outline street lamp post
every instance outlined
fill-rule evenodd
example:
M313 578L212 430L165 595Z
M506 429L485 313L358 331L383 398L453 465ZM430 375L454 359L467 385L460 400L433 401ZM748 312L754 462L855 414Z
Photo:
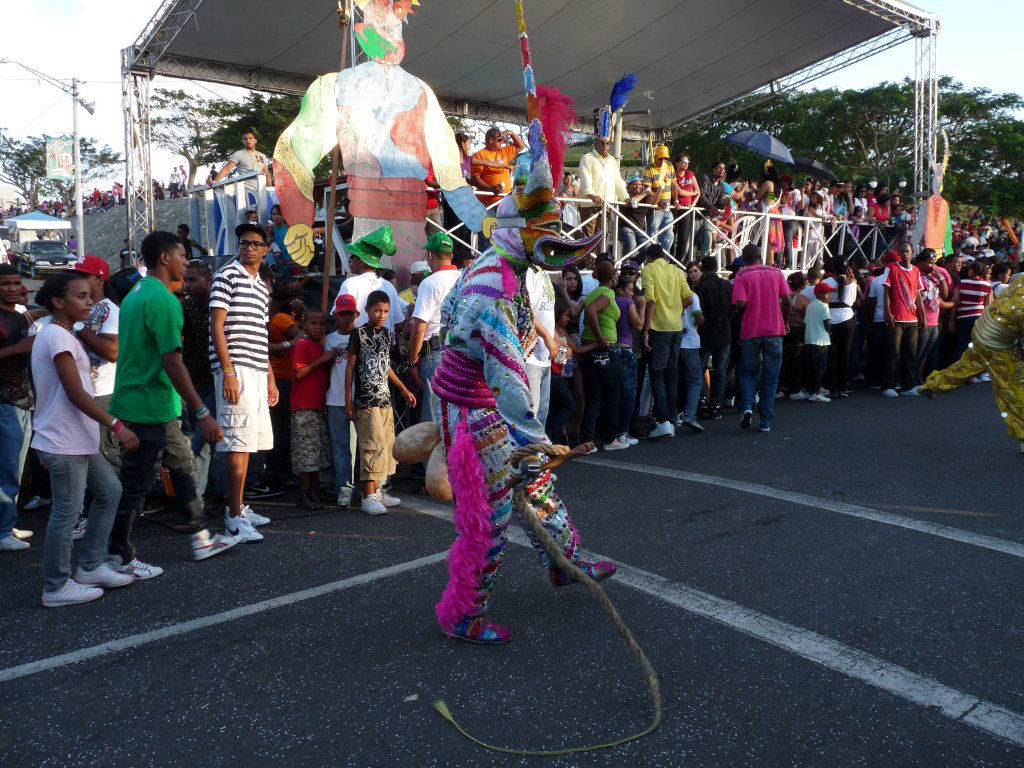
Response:
M22 63L8 59L0 59L0 64L9 63L19 66L31 74L44 80L71 96L73 100L73 152L75 175L75 193L76 215L77 222L76 231L77 255L79 259L83 258L85 251L84 226L84 215L81 166L80 137L78 122L78 108L80 104L90 115L94 114L95 103L86 101L80 97L79 92L80 81L76 78L72 78L70 88L65 81L54 78Z

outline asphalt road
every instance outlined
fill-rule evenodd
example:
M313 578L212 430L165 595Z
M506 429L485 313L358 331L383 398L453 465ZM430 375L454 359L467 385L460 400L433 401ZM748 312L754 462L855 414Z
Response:
M986 384L937 400L886 400L866 392L833 404L779 403L771 434L740 432L736 417L708 424L706 433L589 457L559 470L559 487L588 548L623 565L606 589L660 674L665 721L655 734L617 749L553 758L508 757L474 747L433 711L431 701L443 697L466 729L492 743L530 748L557 748L605 741L643 729L651 713L643 678L594 599L578 586L555 591L517 532L497 580L491 616L515 632L510 646L486 649L447 639L435 628L433 606L443 588L452 530L447 507L413 495L387 517L371 518L353 509L306 517L281 499L259 506L274 519L264 540L199 564L189 563L186 537L144 521L137 536L143 558L167 567L164 577L131 586L88 605L56 610L40 608L40 543L46 513L28 513L22 524L37 531L31 551L0 557L0 766L648 766L662 768L709 766L1021 766L1024 762L1024 629L1019 585L1024 558L1024 522L1014 480L1024 459L1004 430Z

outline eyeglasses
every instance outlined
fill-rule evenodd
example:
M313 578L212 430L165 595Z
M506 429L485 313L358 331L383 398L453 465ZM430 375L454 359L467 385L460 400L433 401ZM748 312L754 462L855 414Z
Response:
M259 241L245 240L240 240L237 244L239 250L251 249L252 250L262 250L268 247L265 243Z

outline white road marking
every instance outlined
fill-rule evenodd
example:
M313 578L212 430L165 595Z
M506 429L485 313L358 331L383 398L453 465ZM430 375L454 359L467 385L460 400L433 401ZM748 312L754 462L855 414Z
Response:
M376 581L443 561L448 557L445 551L308 589L288 594L155 630L125 637L89 647L0 670L0 683L9 681L94 658L135 648L143 645L181 635L248 616Z
M694 588L674 583L663 577L619 562L619 569L612 583L624 585L667 603L721 624L846 676L853 678L921 706L935 708L948 718L968 724L1024 748L1024 715L941 683L937 680L883 660L863 651ZM451 508L432 502L417 500L404 506L434 517L451 521ZM515 529L509 529L509 540L519 546L532 547L525 534ZM589 551L588 555L601 561L615 559Z
M869 508L822 498L754 483L711 475L596 458L586 457L575 461L579 463L676 479L715 486L790 502L801 505L928 534L1024 559L1024 544L1017 542L970 532L952 527L879 511Z

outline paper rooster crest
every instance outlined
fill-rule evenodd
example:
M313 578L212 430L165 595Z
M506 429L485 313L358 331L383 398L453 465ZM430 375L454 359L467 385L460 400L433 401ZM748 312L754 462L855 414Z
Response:
M578 240L562 237L559 207L555 200L553 179L561 177L568 140L568 133L575 116L573 100L563 94L556 88L537 86L532 64L522 0L516 0L516 4L528 120L530 168L524 184L518 185L513 193L499 203L494 240L513 256L517 256L545 268L556 269L585 260L603 240L602 231Z

